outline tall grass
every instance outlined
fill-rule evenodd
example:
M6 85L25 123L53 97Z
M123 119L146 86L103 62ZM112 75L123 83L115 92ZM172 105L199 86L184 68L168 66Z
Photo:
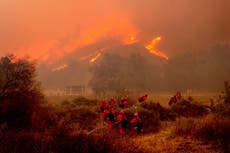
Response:
M229 140L230 142L230 118L221 117L211 114L204 118L198 118L200 119L194 118L186 118L182 117L177 120L173 131L173 135L176 136L190 136L197 139L207 142L211 142L215 145L219 146L221 148L225 151L230 149Z

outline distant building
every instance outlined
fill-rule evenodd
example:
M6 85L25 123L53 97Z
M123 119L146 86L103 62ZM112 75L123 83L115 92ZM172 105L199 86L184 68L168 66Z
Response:
M84 85L73 85L71 86L67 86L65 89L65 94L68 95L85 95L85 91L86 89Z

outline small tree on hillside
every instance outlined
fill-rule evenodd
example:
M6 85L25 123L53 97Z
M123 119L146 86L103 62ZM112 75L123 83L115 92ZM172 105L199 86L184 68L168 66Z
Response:
M12 55L1 57L0 62L0 123L6 122L10 127L17 128L29 128L31 121L31 116L34 110L44 99L43 95L41 92L40 86L38 81L36 81L36 76L35 71L36 71L34 62L32 63L25 59L17 59Z
M138 92L145 91L151 88L152 83L152 77L154 73L154 69L152 69L152 65L147 62L146 59L139 54L132 54L128 57L121 57L120 55L116 54L105 54L101 60L97 63L96 63L91 67L92 77L89 84L97 95L102 95L108 93L124 94L124 92Z
M91 71L93 75L92 79L91 79L89 84L92 88L96 95L104 95L105 93L112 92L118 93L123 90L122 89L121 82L122 70L120 66L124 62L122 58L118 55L112 54L113 55L107 54L105 54L101 62L99 63L97 63L91 67Z

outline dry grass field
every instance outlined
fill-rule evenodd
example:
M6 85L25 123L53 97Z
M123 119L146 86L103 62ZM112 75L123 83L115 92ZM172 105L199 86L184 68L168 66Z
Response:
M129 96L129 105L124 110L129 121L132 117L134 112L138 112L139 116L142 120L144 124L142 134L134 138L132 135L132 128L125 129L125 135L120 136L118 128L115 124L112 131L107 130L107 121L101 120L98 106L101 100L90 97L68 96L50 96L46 97L47 101L40 110L32 115L32 124L30 129L16 131L1 124L0 131L0 153L29 153L33 152L42 153L91 153L126 153L130 152L137 153L186 153L190 152L201 153L211 153L228 152L230 147L228 143L230 130L229 105L218 100L218 94L201 94L191 95L192 99L182 93L183 100L171 106L168 105L168 101L173 94L164 94L150 94L147 101L142 104L138 103L135 95ZM115 111L117 116L121 109L116 104ZM211 108L210 99L214 99L214 103Z

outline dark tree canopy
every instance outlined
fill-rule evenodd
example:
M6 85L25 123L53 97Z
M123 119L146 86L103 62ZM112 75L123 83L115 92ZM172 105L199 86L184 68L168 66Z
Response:
M36 71L35 64L30 62L25 59L17 59L12 55L1 57L0 62L0 122L6 122L10 125L15 127L20 126L29 126L30 122L30 118L34 110L44 99L43 95L41 92L40 85L38 81L36 81Z
M93 90L96 94L103 93L116 92L116 93L120 92L121 93L125 91L137 92L160 91L186 91L190 89L194 91L217 91L222 89L222 81L229 81L230 75L230 49L229 45L217 45L211 49L206 51L201 52L189 51L183 54L179 54L171 57L168 61L164 61L159 63L155 62L156 59L147 57L149 55L132 54L128 57L123 57L118 54L106 54L96 63L92 66L91 71L93 75L90 84Z
M91 81L90 80L90 85L95 93L97 94L114 93L122 93L132 91L130 92L145 91L151 88L153 82L152 82L154 74L153 72L156 72L156 69L153 69L146 60L146 59L139 54L132 54L128 57L122 57L117 54L105 54L103 58L99 62L94 64L91 68L91 71L93 75Z

